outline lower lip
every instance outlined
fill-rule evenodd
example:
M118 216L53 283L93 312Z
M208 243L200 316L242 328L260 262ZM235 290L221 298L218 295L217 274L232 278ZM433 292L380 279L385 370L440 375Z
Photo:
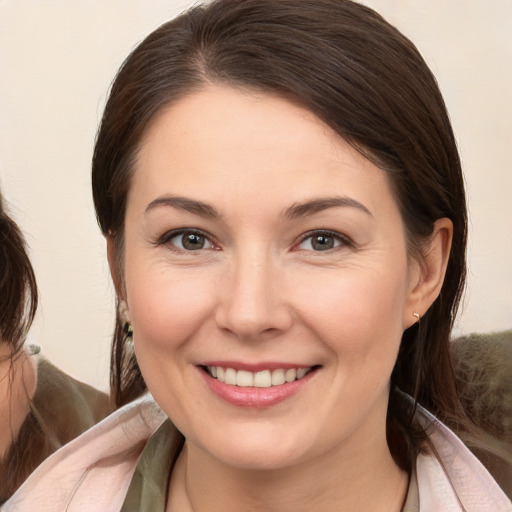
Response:
M264 408L272 406L282 402L296 395L311 379L316 372L316 370L311 371L301 379L288 383L277 386L273 386L265 388L249 387L240 387L226 384L211 376L201 368L200 369L206 383L212 392L225 401L231 404L239 407L258 408Z

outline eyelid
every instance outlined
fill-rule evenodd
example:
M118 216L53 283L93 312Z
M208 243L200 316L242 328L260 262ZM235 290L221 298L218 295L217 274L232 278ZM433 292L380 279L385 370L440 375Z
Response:
M203 230L196 228L178 228L167 231L154 242L154 245L159 246L167 244L172 238L188 233L204 236L213 247L206 250L219 250L219 245L215 240L213 236ZM293 246L293 249L297 249L299 245L309 238L315 235L323 235L335 238L340 241L342 246L347 247L353 247L354 243L348 236L333 230L325 229L313 229L301 235ZM337 246L329 251L333 251L339 248ZM180 251L180 249L173 246L175 250Z

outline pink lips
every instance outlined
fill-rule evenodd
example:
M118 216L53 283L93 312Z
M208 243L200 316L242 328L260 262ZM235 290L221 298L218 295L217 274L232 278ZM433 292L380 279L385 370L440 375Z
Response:
M275 386L263 388L253 387L240 387L233 385L226 384L214 378L202 369L199 369L208 387L213 393L225 401L231 404L239 407L260 408L266 408L278 404L295 395L308 383L317 371L313 370L301 379ZM260 369L259 367L250 366L252 371L256 371ZM282 363L278 365L270 365L275 367L284 368ZM266 369L270 368L267 364ZM245 364L245 368L249 369Z

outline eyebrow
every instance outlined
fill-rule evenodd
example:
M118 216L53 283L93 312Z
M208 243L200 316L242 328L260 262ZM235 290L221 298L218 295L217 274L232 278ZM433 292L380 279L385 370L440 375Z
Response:
M217 218L221 217L220 213L212 206L204 202L183 197L166 195L158 198L150 202L145 211L146 213L158 207L164 206L176 208L184 210L200 216L206 217Z
M372 213L363 204L356 200L345 196L336 196L334 197L320 198L301 203L295 204L285 210L284 215L286 218L293 219L304 217L332 208L345 207L355 208L372 217ZM146 208L146 213L158 207L163 206L181 209L200 216L214 218L220 218L221 214L212 206L204 202L184 197L176 196L166 195L153 200Z
M344 196L336 196L334 197L320 198L302 203L295 204L285 210L284 215L288 218L293 219L315 214L331 208L346 207L355 208L363 212L373 218L373 216L369 209L357 200Z

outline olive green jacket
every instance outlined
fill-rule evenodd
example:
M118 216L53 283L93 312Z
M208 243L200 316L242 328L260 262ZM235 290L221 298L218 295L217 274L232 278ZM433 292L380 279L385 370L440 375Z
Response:
M167 498L167 487L173 467L183 444L183 438L148 394L119 410L47 459L1 510L5 512L84 512L164 512ZM405 512L512 512L512 504L488 472L455 434L419 405L416 410L415 420L421 423L429 434L428 443L431 449L418 456Z
M35 394L30 405L31 410L23 424L15 441L0 464L0 504L7 500L41 462L62 446L78 436L109 414L109 400L107 395L84 383L78 381L61 371L40 355L39 347L30 347L31 354L37 361L37 385Z

